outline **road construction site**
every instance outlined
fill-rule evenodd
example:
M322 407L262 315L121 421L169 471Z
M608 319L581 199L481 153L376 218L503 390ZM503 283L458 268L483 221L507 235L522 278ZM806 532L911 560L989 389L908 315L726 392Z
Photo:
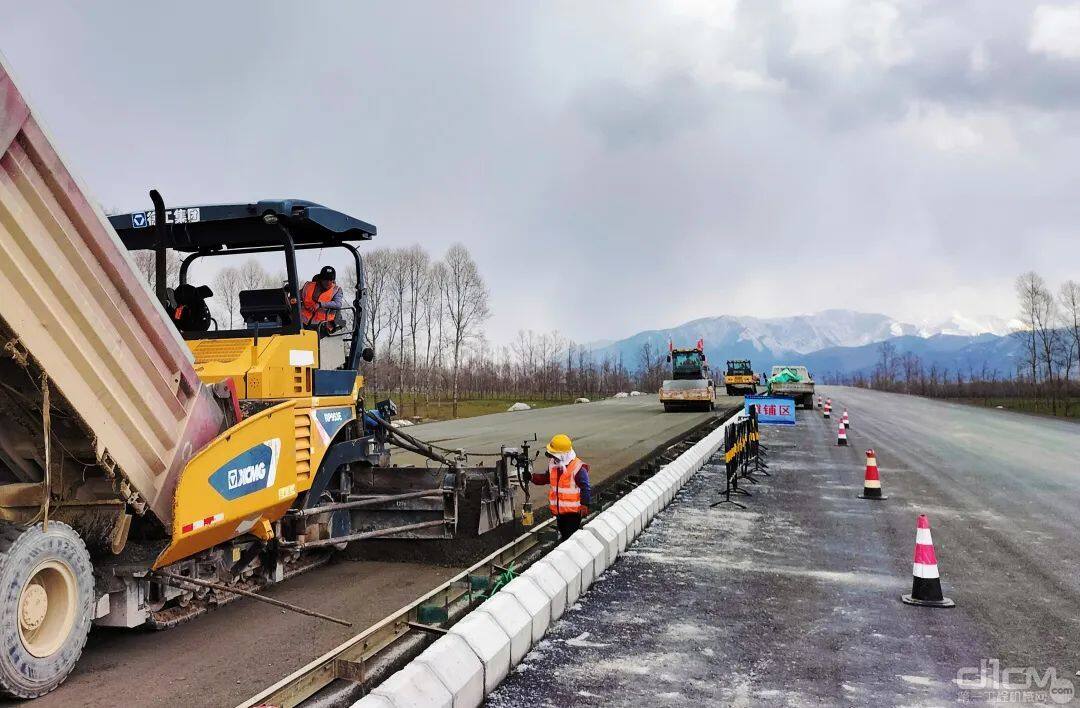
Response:
M1025 679L1071 698L1069 638L1076 635L1080 567L1073 539L1080 437L1072 424L863 391L824 389L834 406L804 411L794 428L769 429L772 471L761 469L758 421L794 422L793 405L781 399L739 417L740 398L717 398L701 338L692 350L669 347L672 376L652 395L405 427L392 400L364 400L369 304L360 249L378 233L374 225L304 198L177 206L150 189L150 209L105 217L70 173L7 71L0 66L0 437L0 692L46 705L299 705L348 705L365 693L364 705L470 705L511 702L610 703L771 700L799 703L917 703L969 698L952 679L1006 666L1006 689ZM197 259L256 254L279 259L283 279L235 293L240 316L222 327L213 316L210 286L187 279ZM347 297L329 266L303 281L296 253L341 248L358 275ZM804 366L775 367L770 387L810 409L815 385ZM939 533L949 611L944 606L928 516ZM531 475L537 452L551 439L552 475ZM547 489L528 487L548 482L564 516L545 522ZM152 290L133 265L140 253L153 261ZM573 449L591 466L595 498L585 500L586 478ZM915 514L919 514L912 578L905 575ZM581 514L586 525L555 548L554 526L569 536ZM175 282L168 278L169 255L181 264ZM689 481L678 501L632 546ZM748 361L727 368L752 372Z
M232 705L254 694L445 581L470 560L459 557L460 565L387 561L340 561L293 578L265 592L272 597L353 621L351 629L280 610L249 600L238 601L162 632L93 628L80 662L68 680L55 691L35 701L35 706L94 706L117 701L135 705ZM665 415L655 394L420 425L408 428L416 437L448 447L487 451L506 440L531 439L534 433L542 440L556 432L573 431L580 453L591 465L594 485L601 487L650 453L667 445L717 414L692 412ZM546 490L533 488L533 502L539 513L544 509ZM730 411L740 400L719 397L716 408ZM155 681L132 681L132 676L152 676ZM267 646L290 647L290 651L267 651Z
M735 496L746 508L716 504L725 485L724 455L718 454L689 480L672 502L532 646L485 702L491 706L784 704L789 705L933 705L1008 701L1051 704L1068 702L1078 675L1074 642L1080 626L1080 551L1075 544L1076 460L1080 458L1080 428L1068 422L858 389L822 387L821 393L833 400L833 417L824 420L821 409L799 411L795 427L761 427L770 473L741 483L751 496ZM913 590L912 550L918 515L928 517L934 548L943 591L956 607L943 609L905 604L900 598ZM875 451L884 499L863 499L867 449ZM838 422L844 410L849 412L848 446L837 445ZM391 705L376 698L363 705Z

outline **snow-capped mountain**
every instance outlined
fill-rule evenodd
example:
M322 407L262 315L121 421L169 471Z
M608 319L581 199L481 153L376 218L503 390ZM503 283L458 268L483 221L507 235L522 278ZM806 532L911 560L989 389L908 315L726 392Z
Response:
M832 309L808 315L776 318L763 318L726 315L699 319L670 328L644 331L620 340L591 347L597 359L612 355L621 359L628 368L635 369L640 363L643 349L647 344L653 353L665 353L670 340L677 347L690 347L700 338L704 340L707 357L717 366L727 359L751 359L756 370L763 370L780 363L796 363L811 353L826 350L864 347L889 339L925 339L942 335L971 338L981 335L1001 337L1009 333L1012 323L998 318L968 318L955 314L943 322L917 325L900 321L882 314L864 313L840 309Z
M993 316L968 317L954 312L945 320L933 323L925 321L920 323L918 329L919 336L930 337L940 334L963 336L977 336L983 334L993 334L999 336L1006 336L1021 326L1020 322L1014 319L1010 320Z

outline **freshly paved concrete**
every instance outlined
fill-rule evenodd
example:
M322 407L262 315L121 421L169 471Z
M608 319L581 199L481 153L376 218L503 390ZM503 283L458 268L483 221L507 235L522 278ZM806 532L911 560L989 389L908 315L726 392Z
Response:
M873 392L825 387L839 414L846 405L851 416L850 447L836 447L836 419L824 421L816 411L799 411L798 427L765 429L773 475L752 486L747 510L710 506L723 482L722 467L706 467L558 624L489 700L489 706L642 705L938 705L996 700L992 682L957 685L957 678L978 679L981 667L1030 667L1042 677L1053 666L1061 689L1068 680L1080 687L1075 641L1080 634L1080 554L1076 520L1080 502L1080 427L1071 423ZM915 521L920 512L929 516L946 594L958 603L951 611L911 607L899 601L910 590ZM887 501L859 500L866 447L875 448Z
M676 437L715 414L704 412L677 412L665 413L655 394L620 399L609 399L597 402L490 415L474 418L432 423L403 429L419 438L452 449L462 448L482 452L497 452L501 444L517 445L536 434L538 440L533 449L540 449L554 434L565 433L572 437L576 451L590 466L593 483L598 484L636 462L662 444ZM742 397L719 396L716 403L717 411L741 405ZM546 503L547 488L532 488L532 502L538 508ZM422 459L409 453L394 457L399 464L422 464Z
M233 705L252 695L434 587L457 571L453 568L410 563L344 562L309 572L266 591L270 596L354 621L352 629L281 611L250 600L241 600L165 632L94 629L76 671L60 688L35 702L34 706L165 705L208 706ZM574 435L579 452L592 464L594 480L600 482L672 438L704 420L706 413L664 413L655 395L428 424L407 428L410 433L441 444L483 451L497 450L500 443L518 444L535 431L542 442L558 431ZM533 503L539 508L547 492L537 488ZM740 400L723 398L717 405L736 405ZM408 464L405 454L394 458L401 464Z

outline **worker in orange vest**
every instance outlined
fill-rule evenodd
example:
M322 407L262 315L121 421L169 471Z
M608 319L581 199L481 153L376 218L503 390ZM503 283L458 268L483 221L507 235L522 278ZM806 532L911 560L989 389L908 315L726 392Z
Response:
M591 502L591 487L589 477L589 467L578 457L573 449L571 440L566 434L556 434L546 446L545 454L548 459L548 472L536 472L532 474L532 482L538 485L549 484L549 507L556 520L561 538L564 541L580 528L581 519L589 513L588 506Z
M314 276L312 280L304 283L300 290L301 300L301 314L304 327L317 330L324 323L329 323L325 329L332 330L339 311L342 307L343 299L342 289L336 285L336 270L331 266L324 266L319 273Z

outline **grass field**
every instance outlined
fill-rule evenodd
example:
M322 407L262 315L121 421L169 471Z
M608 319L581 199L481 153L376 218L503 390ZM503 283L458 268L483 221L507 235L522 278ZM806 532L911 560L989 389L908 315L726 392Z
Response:
M574 403L574 398L541 400L533 399L493 398L491 399L480 399L460 400L458 404L458 418L466 418L506 411L514 402L523 402L534 408L543 408ZM452 418L452 403L448 400L426 402L419 399L415 408L412 400L393 397L399 408L399 417L410 418L418 416L424 420L446 420ZM372 396L364 395L367 401L377 401L386 398L385 393Z
M1068 414L1066 417L1064 401L1059 400L1056 415L1051 408L1049 402L1045 399L1023 398L992 398L957 399L959 402L993 408L998 408L1034 414L1069 418L1075 420L1080 420L1080 398L1072 398L1069 402Z

